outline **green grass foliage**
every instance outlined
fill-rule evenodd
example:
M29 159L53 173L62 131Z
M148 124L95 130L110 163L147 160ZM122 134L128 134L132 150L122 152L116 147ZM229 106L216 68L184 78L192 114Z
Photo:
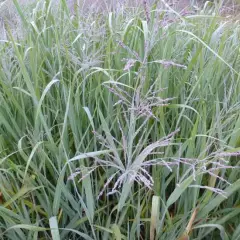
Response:
M240 24L206 9L194 14L181 16L168 5L165 10L145 5L139 8L129 8L124 6L113 12L82 12L76 7L73 16L69 11L64 0L56 7L53 0L39 1L31 12L23 12L20 5L14 0L23 28L20 35L13 35L6 22L7 39L0 42L0 239L18 240L51 239L85 239L89 240L126 239L196 239L240 239L240 182L239 178L240 132L240 84L239 80L240 60Z

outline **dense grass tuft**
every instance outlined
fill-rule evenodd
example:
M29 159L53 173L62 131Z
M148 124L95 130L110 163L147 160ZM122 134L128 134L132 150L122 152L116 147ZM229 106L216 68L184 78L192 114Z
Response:
M58 8L50 1L40 1L30 13L22 12L18 2L14 0L24 30L19 38L12 34L10 28L6 23L7 39L0 42L0 231L0 238L12 240L21 239L118 239L188 239L240 239L239 178L240 134L240 88L239 75L240 65L239 45L240 25L215 14L207 15L203 11L198 14L183 17L169 7L165 10L143 4L142 8L128 8L124 6L116 12L90 14L76 10L72 17L64 0ZM205 11L210 11L207 5Z

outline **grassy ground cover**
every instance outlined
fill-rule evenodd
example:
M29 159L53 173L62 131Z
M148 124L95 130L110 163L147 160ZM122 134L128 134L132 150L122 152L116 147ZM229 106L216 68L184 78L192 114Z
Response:
M71 16L64 0L57 9L52 1L40 1L30 13L23 12L20 5L14 0L15 6L22 21L23 29L18 38L13 34L6 23L7 39L0 41L0 238L13 240L40 239L151 239L240 239L239 163L240 147L240 85L239 81L240 59L240 28L238 22L218 16L218 6L206 5L204 10L195 15L181 16L168 6L164 11L154 6L150 9L144 2L141 8L130 8L123 6L113 13L90 13L77 11Z

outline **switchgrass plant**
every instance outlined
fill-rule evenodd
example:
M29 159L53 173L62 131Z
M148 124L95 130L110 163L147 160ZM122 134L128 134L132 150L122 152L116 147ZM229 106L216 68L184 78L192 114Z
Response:
M210 15L201 14L182 17L169 7L164 11L155 5L151 8L144 2L141 8L129 8L123 4L119 11L98 13L81 12L76 6L74 16L70 14L65 1L61 1L58 10L52 1L39 1L30 14L24 14L18 2L13 0L25 30L21 39L14 37L7 25L8 38L0 43L1 58L0 63L0 164L0 239L104 239L240 239L239 181L240 129L239 38L240 30L238 22L228 21L216 14Z

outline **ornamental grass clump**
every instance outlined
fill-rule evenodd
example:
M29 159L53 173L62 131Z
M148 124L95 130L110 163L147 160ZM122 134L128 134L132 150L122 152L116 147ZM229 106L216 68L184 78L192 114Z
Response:
M118 11L95 12L83 11L76 5L72 13L64 0L57 6L50 0L41 0L26 11L14 0L15 5L23 30L17 36L6 23L5 27L6 35L0 39L0 229L0 239L54 239L104 239L236 239L240 236L239 221L239 193L240 185L239 174L240 128L239 37L240 29L238 23L218 15L219 6L203 9L201 14L181 15L169 6L161 8L156 4L149 6L145 0L138 9L122 4Z

